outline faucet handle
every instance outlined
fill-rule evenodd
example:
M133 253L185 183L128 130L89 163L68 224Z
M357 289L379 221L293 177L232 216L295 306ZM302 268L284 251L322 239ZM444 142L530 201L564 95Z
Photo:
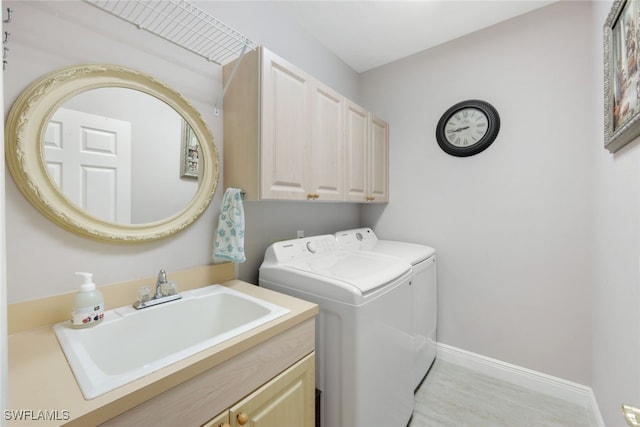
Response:
M158 274L157 282L158 284L162 284L167 283L167 278L166 271L163 269L161 269Z
M138 289L138 302L143 303L144 303L148 302L151 298L151 289L147 286L143 286Z
M176 295L178 292L178 288L176 283L172 281L168 281L166 285L166 292L168 296Z

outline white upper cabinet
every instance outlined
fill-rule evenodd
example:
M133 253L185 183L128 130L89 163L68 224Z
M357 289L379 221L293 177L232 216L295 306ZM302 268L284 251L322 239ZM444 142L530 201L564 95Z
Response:
M344 115L345 97L316 81L313 87L312 95L311 122L311 139L312 143L311 158L311 175L310 186L312 190L312 198L320 200L344 200L344 170L345 160L343 155L344 139Z
M379 135L378 128L373 129L370 114L301 70L264 48L245 54L236 70L234 77L230 79L236 64L232 62L224 67L224 80L227 87L224 100L224 186L245 189L245 200L285 200L352 201L363 202L375 197L375 201L386 201L388 183L380 181L388 178L387 152L372 154L370 136ZM388 131L385 131L384 147L388 148ZM375 168L371 168L371 161L377 162ZM378 168L378 162L385 162L382 168ZM378 170L384 170L384 175L378 175Z
M260 199L281 199L304 200L312 193L310 183L312 162L311 137L311 99L312 83L309 76L268 51L263 49L262 72L262 109L261 144L256 144L261 146L261 188Z
M369 132L370 134L368 146L368 172L367 201L372 202L388 202L389 170L389 125L384 121L370 113L369 116Z
M346 111L345 140L345 155L346 161L349 166L346 170L346 197L348 201L363 202L388 202L389 138L389 128L387 123L355 104L347 100Z
M345 143L345 159L350 168L346 172L346 200L360 202L365 201L367 196L367 183L368 179L367 175L368 171L367 164L367 148L369 136L368 115L367 111L350 101L348 101L346 106Z

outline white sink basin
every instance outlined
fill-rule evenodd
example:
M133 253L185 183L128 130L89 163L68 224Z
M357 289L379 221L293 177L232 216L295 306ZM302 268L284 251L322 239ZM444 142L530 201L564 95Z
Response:
M103 321L94 327L83 329L72 329L69 321L56 324L54 330L85 398L91 399L196 353L286 314L290 310L219 285L213 285L181 293L182 299L139 310L129 306L107 311Z

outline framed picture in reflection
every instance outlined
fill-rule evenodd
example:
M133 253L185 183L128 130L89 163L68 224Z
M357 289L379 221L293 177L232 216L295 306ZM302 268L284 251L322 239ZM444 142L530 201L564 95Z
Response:
M198 141L191 127L183 119L182 124L182 129L181 136L182 134L181 149L181 178L187 178L198 179L198 170L200 154Z

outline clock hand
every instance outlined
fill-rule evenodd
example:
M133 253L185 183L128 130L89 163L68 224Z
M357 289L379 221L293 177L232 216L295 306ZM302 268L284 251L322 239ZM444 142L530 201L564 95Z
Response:
M450 133L460 132L460 131L468 129L471 126L465 126L467 127L462 127L455 129L447 131Z

